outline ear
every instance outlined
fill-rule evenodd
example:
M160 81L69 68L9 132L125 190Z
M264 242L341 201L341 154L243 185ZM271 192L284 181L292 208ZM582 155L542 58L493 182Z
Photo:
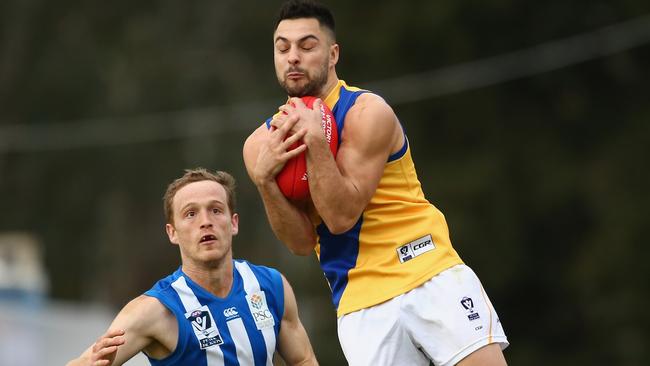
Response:
M167 234L171 243L177 245L179 245L176 231L173 225L168 223L165 227L166 231Z
M339 46L336 42L330 46L330 62L329 60L330 65L328 66L332 67L334 66L338 63L339 57Z
M236 213L231 216L232 235L234 236L238 234L238 227L239 217L237 213Z

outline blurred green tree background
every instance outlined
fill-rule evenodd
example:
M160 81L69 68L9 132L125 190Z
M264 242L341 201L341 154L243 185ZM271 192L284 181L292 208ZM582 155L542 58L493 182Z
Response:
M374 89L391 103L407 131L421 180L429 199L446 214L455 248L480 277L498 311L511 343L505 354L511 365L650 365L650 320L644 315L650 292L649 239L650 171L650 3L641 0L520 2L507 0L468 1L327 1L336 15L341 56L337 73L350 84ZM77 1L7 0L0 5L0 232L25 231L36 235L43 244L52 300L111 304L116 310L179 265L178 253L165 236L161 197L168 183L188 168L199 166L233 172L239 183L240 234L235 241L235 256L281 269L295 288L302 316L322 365L345 365L336 334L336 321L328 289L315 257L292 257L271 233L256 191L245 172L240 150L247 135L286 100L275 79L272 60L272 32L279 1Z

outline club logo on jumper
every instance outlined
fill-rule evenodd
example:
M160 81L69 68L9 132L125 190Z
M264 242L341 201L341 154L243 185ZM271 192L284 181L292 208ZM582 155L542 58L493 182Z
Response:
M205 305L200 308L187 313L185 315L188 321L189 321L200 344L200 349L204 349L209 347L216 346L224 343L220 335L213 317L210 311L206 305Z
M245 296L254 321L258 330L261 330L265 328L273 327L275 323L273 316L270 311L268 307L264 291L259 291Z
M480 317L478 313L474 311L474 306L473 301L471 298L467 297L463 297L460 301L461 304L466 311L467 309L468 315L468 320L472 321L475 320L479 319Z
M397 248L397 253L401 264L412 259L431 250L435 249L435 245L430 234L403 245Z
M223 312L224 317L225 316L227 321L230 320L237 318L239 318L239 314L236 308L234 307L228 307L230 308L226 308Z

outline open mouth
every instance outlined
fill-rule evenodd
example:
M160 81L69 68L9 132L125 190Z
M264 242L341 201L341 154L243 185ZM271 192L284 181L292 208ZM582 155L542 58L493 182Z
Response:
M212 235L213 234L209 234L201 237L200 242L200 243L209 242L207 241L212 241L216 240L216 236Z

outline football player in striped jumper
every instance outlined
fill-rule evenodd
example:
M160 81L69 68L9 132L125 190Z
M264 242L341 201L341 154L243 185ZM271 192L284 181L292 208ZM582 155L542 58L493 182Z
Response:
M148 291L128 303L118 314L107 331L77 359L67 365L121 365L140 352L144 353L152 365L235 366L272 366L276 350L287 365L318 365L306 332L299 318L295 296L290 285L282 274L274 269L234 259L232 253L232 239L238 232L239 217L235 210L235 180L229 173L218 171L213 173L201 168L190 170L169 185L164 196L166 231L171 242L179 247L182 265L175 272L159 281Z
M429 365L502 366L506 364L502 349L508 345L508 340L495 310L475 273L463 261L452 245L445 217L426 197L420 184L405 129L388 103L376 94L350 85L338 78L336 67L340 54L336 39L334 19L328 8L310 1L290 0L282 6L273 34L275 71L279 82L290 99L269 122L271 130L264 123L248 137L243 150L246 167L262 198L269 221L276 236L295 254L308 255L315 252L332 292L332 301L337 313L337 329L343 352L351 366ZM285 198L276 181L277 174L296 152L305 153L310 200L290 200ZM334 158L321 127L320 103L325 103L334 113L340 144ZM307 108L300 98L307 95L317 97L313 109ZM289 147L298 137L305 143L294 149ZM380 62L376 56L364 62ZM437 137L430 136L433 147Z

